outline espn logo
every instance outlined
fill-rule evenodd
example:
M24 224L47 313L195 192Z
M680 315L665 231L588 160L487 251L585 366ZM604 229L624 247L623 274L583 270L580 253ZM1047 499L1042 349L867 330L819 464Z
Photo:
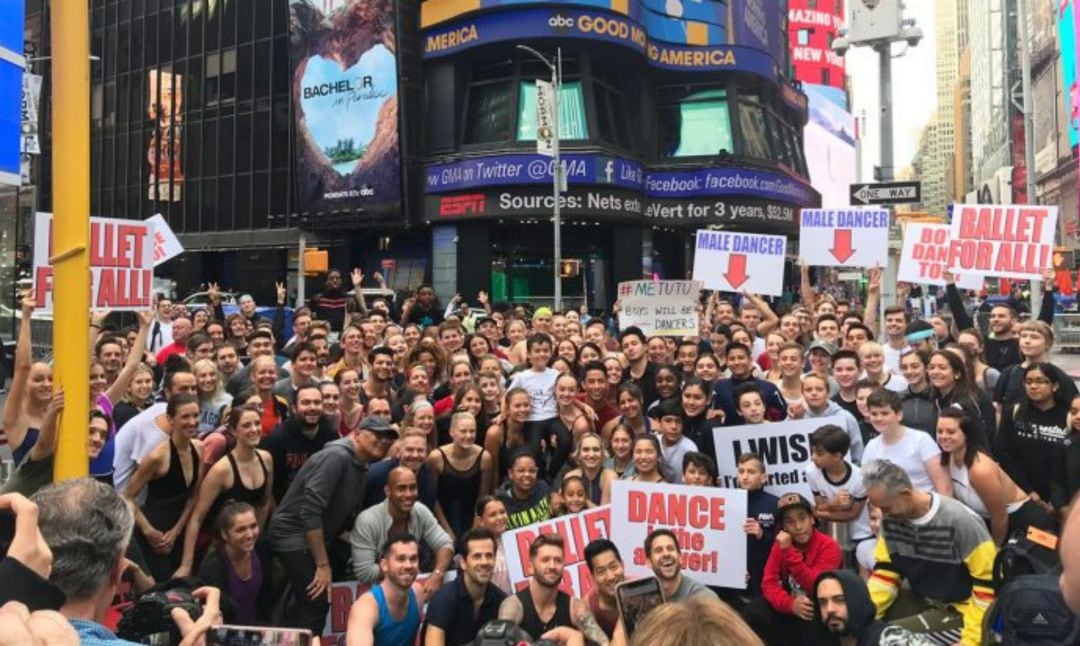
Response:
M448 196L440 198L438 214L440 217L445 216L481 215L484 213L486 205L486 199L484 194L479 193L477 194L467 194L455 196Z

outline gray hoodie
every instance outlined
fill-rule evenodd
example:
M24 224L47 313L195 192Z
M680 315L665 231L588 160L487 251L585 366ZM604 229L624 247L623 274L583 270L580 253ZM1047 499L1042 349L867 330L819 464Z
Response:
M851 440L849 452L851 461L856 465L860 465L864 447L862 437L858 423L852 415L830 399L823 412L816 413L807 406L805 417L809 419L836 416L842 419L841 426L845 428Z
M350 529L350 522L361 510L367 476L367 465L358 457L350 437L327 443L324 448L311 456L296 475L272 517L267 531L271 548L274 552L293 552L308 549L305 532L321 528L327 541Z

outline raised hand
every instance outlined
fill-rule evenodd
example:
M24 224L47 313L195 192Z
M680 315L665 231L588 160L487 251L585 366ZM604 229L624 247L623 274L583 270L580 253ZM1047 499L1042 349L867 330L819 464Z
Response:
M282 282L275 282L277 302L282 305L285 304L287 296L287 291L286 284Z
M361 285L364 278L364 275L361 269L357 268L353 268L350 274L351 281L353 285L354 289L359 289Z
M477 301L482 305L486 305L488 302L488 294L482 290L478 292Z

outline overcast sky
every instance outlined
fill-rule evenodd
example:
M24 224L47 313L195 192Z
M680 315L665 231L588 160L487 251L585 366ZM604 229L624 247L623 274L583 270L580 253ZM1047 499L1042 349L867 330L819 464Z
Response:
M894 151L894 164L897 171L909 165L918 145L919 133L936 109L934 19L933 0L906 0L905 18L915 18L925 36L917 47L908 49L903 56L892 60L893 87ZM846 58L847 72L851 77L853 114L858 118L865 111L865 131L860 122L860 130L863 135L863 181L872 181L872 167L878 163L880 154L878 144L879 121L878 116L879 73L877 52L861 46L849 51ZM894 57L905 49L907 44L893 44Z

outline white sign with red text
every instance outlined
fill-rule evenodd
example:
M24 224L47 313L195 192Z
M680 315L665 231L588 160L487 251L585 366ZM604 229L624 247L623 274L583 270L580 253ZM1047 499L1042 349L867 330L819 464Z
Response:
M741 490L616 480L612 484L611 520L612 540L619 548L628 579L653 575L644 547L645 538L655 529L664 528L674 532L680 545L683 573L702 584L739 589L746 588L745 569L730 564L746 562L746 535L742 527L747 517L747 493Z
M600 538L610 538L610 508L606 505L559 517L502 533L502 539L510 582L518 591L527 586L532 575L528 549L536 537L542 534L556 534L562 537L564 542L564 572L561 590L578 598L584 597L593 586L592 581L584 555L585 546L593 540Z
M148 309L152 306L153 256L153 244L152 225L141 221L90 217L90 239L89 258L91 273L91 309L109 309L115 311L136 311ZM54 283L52 260L72 251L55 247L52 233L52 213L39 213L35 217L33 273L37 311L48 312L52 310Z
M152 226L153 238L153 262L155 267L183 253L184 249L176 235L161 214L157 214L144 221Z

